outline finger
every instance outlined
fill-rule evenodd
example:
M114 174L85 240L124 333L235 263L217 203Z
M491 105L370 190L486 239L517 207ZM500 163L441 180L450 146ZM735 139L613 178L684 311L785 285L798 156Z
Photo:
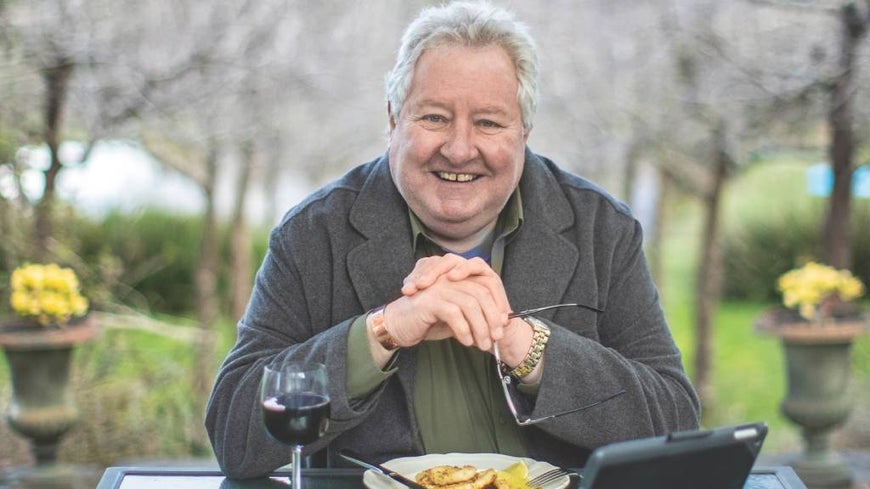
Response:
M483 290L482 286L470 283L464 284L454 284L442 277L434 285L411 296L402 296L391 303L387 309L390 316L390 332L401 345L408 346L416 344L423 340L433 340L454 337L467 347L474 343L474 336L462 313L463 300L468 308L472 301L463 289L472 289Z
M499 308L486 287L473 281L468 280L460 282L447 282L438 284L445 294L443 298L445 305L444 313L440 317L454 332L457 339L466 346L474 345L484 351L489 351L494 338L498 337L502 334L503 320L506 316Z
M475 337L472 331L472 327L468 322L462 308L454 302L444 304L437 314L442 323L452 332L452 336L458 341L465 346L472 346L475 342Z
M498 275L490 266L486 261L479 257L473 257L475 258L467 259L457 264L445 272L448 278L453 281L458 281L473 276L478 276L492 275L497 277Z
M423 339L429 341L434 341L446 339L454 337L453 331L445 324L439 323L430 327Z
M486 315L487 321L491 326L492 339L499 339L503 333L503 329L507 324L509 319L508 316L512 309L506 294L503 283L497 274L487 274L470 277L466 280L476 283L485 288L490 297L492 302L487 304L483 309Z
M465 346L476 346L485 351L490 350L492 341L499 339L503 336L509 310L510 310L500 278L495 273L486 273L482 275L475 275L459 281L450 281L445 274L440 274L432 285L409 296L403 295L401 302L414 304L403 315L401 320L408 328L405 334L399 333L409 343L452 336ZM459 257L449 258L445 260L420 260L414 270L421 276L428 272L446 270L445 263L462 265L468 261ZM480 270L489 270L483 261Z
M493 296L499 301L499 305L507 308L506 311L509 311L507 298L501 278L498 273L493 270L487 262L479 257L475 257L458 264L447 271L446 275L449 280L456 281L471 279L483 284L489 288Z
M404 295L409 296L430 287L437 281L439 277L448 273L454 268L460 266L468 260L454 254L447 254L443 256L426 257L417 261L414 268L408 276L403 280L402 292Z

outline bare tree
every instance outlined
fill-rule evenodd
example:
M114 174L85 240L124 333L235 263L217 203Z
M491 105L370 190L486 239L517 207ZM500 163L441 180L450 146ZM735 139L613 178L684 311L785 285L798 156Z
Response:
M833 187L822 232L825 261L838 268L850 268L852 263L851 198L851 183L855 165L854 161L857 144L854 126L853 108L856 100L857 80L855 72L858 68L856 64L857 50L866 35L870 18L870 1L865 0L863 5L856 2L848 2L839 8L840 34L840 49L837 63L838 71L828 85L830 101L828 115L828 123L830 135L829 153L834 175Z
M663 105L686 118L682 124L668 123L672 133L661 138L677 154L694 155L678 165L672 175L682 173L681 181L705 202L705 220L697 279L694 380L706 405L711 405L710 379L713 353L713 315L719 296L720 259L718 248L720 200L725 179L733 172L728 169L743 167L749 154L770 145L787 145L825 123L823 106L814 94L824 94L829 99L827 122L832 131L828 148L835 171L835 184L825 225L826 259L838 261L839 266L846 266L850 245L848 227L849 178L853 169L854 140L852 106L858 85L854 80L856 43L863 37L868 15L853 3L798 6L787 3L756 2L723 4L715 2L673 2L676 24L672 30L676 78L674 102ZM838 42L829 35L832 18L838 18L841 26L840 50L833 48ZM691 172L687 161L705 161L712 163L702 172ZM709 148L701 152L693 149L692 139L707 142L695 148ZM823 53L836 51L836 63L832 63ZM705 127L709 137L698 139L698 130Z
M3 23L3 33L18 41L10 49L20 71L12 76L19 76L28 71L37 74L42 83L42 93L38 96L42 103L40 136L28 137L30 143L40 140L47 146L49 154L49 166L43 170L44 181L42 194L35 205L34 232L36 243L33 258L45 259L51 249L52 225L52 215L55 205L55 192L57 177L63 166L60 156L60 145L69 89L81 45L74 29L66 29L65 25L75 24L76 13L63 2L46 2L39 10L26 11L21 5L3 6L7 14L23 21L18 26L9 21Z
M231 241L230 290L231 318L238 320L242 316L246 307L252 285L252 273L251 240L247 226L247 219L245 213L245 203L251 179L251 175L258 166L257 160L259 155L251 143L242 143L240 150L241 155L240 172L236 179L237 186L235 192L236 201L232 211L230 237Z

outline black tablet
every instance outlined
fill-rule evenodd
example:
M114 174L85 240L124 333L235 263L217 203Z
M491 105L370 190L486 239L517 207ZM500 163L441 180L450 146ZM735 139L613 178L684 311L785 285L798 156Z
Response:
M628 489L632 488L655 489L742 489L763 443L767 430L766 423L754 423L720 427L707 430L677 432L664 436L615 443L600 447L592 453L583 472L580 489Z

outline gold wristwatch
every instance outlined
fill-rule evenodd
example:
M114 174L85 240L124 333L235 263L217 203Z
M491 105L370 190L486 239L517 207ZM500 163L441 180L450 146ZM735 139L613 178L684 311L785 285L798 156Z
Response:
M519 379L531 373L540 362L543 357L543 353L550 335L550 329L541 321L533 317L529 316L522 319L533 327L533 338L528 352L522 362L513 369L508 372L513 378Z

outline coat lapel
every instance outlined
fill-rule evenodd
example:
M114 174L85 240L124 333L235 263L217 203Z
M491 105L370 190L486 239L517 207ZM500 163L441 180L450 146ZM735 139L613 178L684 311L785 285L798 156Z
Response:
M366 310L379 306L398 297L403 279L413 269L414 263L407 207L391 179L386 154L377 162L376 167L367 179L349 215L350 222L367 240L349 252L347 259L349 276L361 303Z
M553 174L541 159L527 149L525 166L520 189L523 202L524 222L519 232L507 246L502 276L512 307L516 310L532 308L563 302L578 302L592 306L597 306L597 299L594 268L592 261L582 259L576 243L569 240L563 232L577 220L584 217L575 214ZM564 297L572 279L577 276L593 281L587 287L583 287L580 296Z
M514 241L507 246L502 277L512 308L517 311L563 302L563 297L577 266L578 254L576 248L550 229L527 221Z
M349 217L351 224L367 239L348 253L348 274L364 310L369 310L399 297L402 281L413 268L415 262L413 254L408 208L392 181L389 169L388 158L385 154L379 161L364 185ZM400 353L397 359L398 378L403 388L407 406L413 406L413 388L416 371L416 355ZM412 437L419 450L423 448L416 430L417 425L412 408L408 414L412 419L411 427L415 431Z

